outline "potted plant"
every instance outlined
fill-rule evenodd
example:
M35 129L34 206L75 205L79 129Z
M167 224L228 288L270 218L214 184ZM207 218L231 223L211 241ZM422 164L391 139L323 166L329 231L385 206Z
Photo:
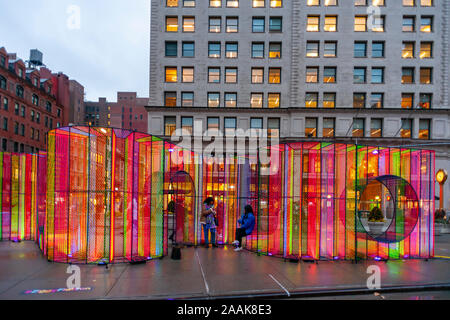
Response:
M441 233L445 233L446 222L445 217L445 211L442 209L437 209L435 212L435 221L434 223L435 235L440 235Z
M384 226L384 217L382 212L380 208L379 207L375 207L369 212L368 223L370 232L374 235L378 235L381 234Z

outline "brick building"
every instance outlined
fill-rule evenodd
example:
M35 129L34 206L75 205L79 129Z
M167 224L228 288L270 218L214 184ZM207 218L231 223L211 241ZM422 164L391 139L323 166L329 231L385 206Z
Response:
M69 123L74 124L84 124L85 113L84 102L84 86L83 86L75 80L69 80L70 101L69 118Z
M48 69L42 70L28 68L24 61L17 58L16 54L8 54L5 48L1 46L0 51L0 99L1 103L0 114L0 150L12 152L35 152L46 149L46 134L50 129L67 124L68 92L68 82L64 74L53 75ZM67 93L65 88L67 82Z

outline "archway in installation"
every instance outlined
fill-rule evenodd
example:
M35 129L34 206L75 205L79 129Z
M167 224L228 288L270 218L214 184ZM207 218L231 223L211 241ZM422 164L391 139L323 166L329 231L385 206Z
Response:
M170 178L170 187L169 202L170 210L168 210L173 212L172 223L169 222L169 238L173 243L194 245L194 240L193 236L195 233L195 206L196 192L194 182L191 176L185 171L176 171Z

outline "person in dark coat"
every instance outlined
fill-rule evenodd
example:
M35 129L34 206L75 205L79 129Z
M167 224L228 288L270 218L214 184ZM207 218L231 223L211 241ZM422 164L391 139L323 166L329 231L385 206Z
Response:
M235 251L241 251L242 249L242 238L247 236L251 234L254 228L255 224L255 218L254 216L252 207L250 205L246 205L244 209L244 214L238 221L240 227L236 229L236 237L235 235L236 240L232 243L237 247L233 250Z

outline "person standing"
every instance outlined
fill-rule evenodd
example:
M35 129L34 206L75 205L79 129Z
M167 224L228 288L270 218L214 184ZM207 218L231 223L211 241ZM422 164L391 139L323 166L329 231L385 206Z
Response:
M216 213L214 209L214 200L211 196L204 200L200 221L202 227L204 236L205 246L207 248L209 248L209 232L211 235L211 242L213 247L218 247L216 243L216 226L215 221Z
M233 250L235 251L241 251L242 249L242 238L247 236L251 234L254 228L255 224L255 218L254 216L252 207L250 205L246 205L244 209L244 215L238 221L240 227L236 229L236 237L235 235L236 240L232 243L237 247Z

